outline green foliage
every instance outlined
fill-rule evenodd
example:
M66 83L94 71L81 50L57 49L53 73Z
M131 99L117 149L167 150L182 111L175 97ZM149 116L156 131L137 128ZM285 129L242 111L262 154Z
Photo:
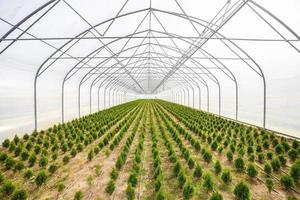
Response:
M70 153L72 157L75 157L77 153L77 150L74 148L73 147Z
M4 196L8 196L11 195L14 191L16 187L15 186L11 181L7 180L5 181L4 182L1 188L1 191Z
M190 169L194 168L195 164L194 160L191 158L189 158L188 161L188 165Z
M57 169L59 167L55 164L51 164L48 169L49 173L53 174L53 172L54 174Z
M247 154L249 155L253 153L254 153L253 147L252 146L248 146L247 149Z
M250 178L255 178L257 176L258 172L256 169L257 168L253 165L255 164L249 164L247 168L247 173Z
M150 106L150 116L155 113L156 117L150 117L150 123L157 122L158 127L151 127L153 166L153 185L154 195L150 198L162 200L168 198L164 192L165 174L161 166L162 162L160 155L158 142L166 147L173 171L185 199L193 198L194 190L201 185L209 194L206 199L218 200L224 198L216 192L226 185L230 185L232 181L232 172L228 169L222 169L223 167L218 159L221 153L225 154L229 162L225 162L226 165L231 165L240 172L244 172L247 161L246 173L252 178L257 177L258 173L255 159L264 166L264 170L268 175L274 171L280 171L281 166L293 164L290 168L290 176L282 176L280 182L285 188L289 189L300 182L300 161L295 161L299 158L300 148L299 142L280 137L268 131L262 131L253 127L249 127L210 115L204 112L178 106L174 104L164 103L162 100L161 105ZM116 106L108 112L92 115L60 125L56 126L45 131L35 132L20 139L16 136L12 141L6 139L3 144L4 151L0 152L0 161L4 170L10 170L4 173L11 179L11 173L21 170L26 166L34 168L24 171L24 182L17 181L18 185L22 183L29 184L33 181L39 186L47 182L47 176L54 173L58 167L55 161L59 158L59 162L68 163L69 159L84 149L88 160L92 160L105 146L109 155L109 147L115 148L126 134L127 139L110 174L111 179L105 187L105 191L111 195L114 191L119 171L124 165L130 152L132 142L137 139L134 135L140 135L131 168L126 191L127 199L134 199L138 176L144 172L140 165L144 139L148 124L148 108L144 107L142 112L138 112L143 106L137 107L135 111L128 115L130 108ZM250 199L250 189L243 181L236 186L233 192L237 200ZM205 165L211 173L213 164L213 172L218 176L212 176L208 173L203 174L203 170L199 164L195 162L192 152L186 142L194 148L208 165ZM8 197L4 194L6 181L0 172L1 198L8 199L14 196L14 199L27 199L18 190L10 193ZM177 149L180 151L188 166L188 170L180 164ZM266 179L265 184L270 192L274 186L273 179ZM59 192L63 191L65 187L62 181L56 185ZM189 180L190 172L193 172L193 179L197 185L193 185ZM41 168L45 170L33 175L33 171ZM88 176L87 180L88 184L92 183L92 176ZM130 125L135 124L131 132L127 135ZM96 169L96 176L100 175L100 169ZM97 142L96 147L93 143L101 138L101 142ZM220 152L216 159L212 157L218 153L213 151ZM172 115L177 118L180 123L173 119ZM224 184L219 186L220 178ZM189 127L189 131L185 130L184 126ZM82 198L82 194L74 199ZM62 157L60 151L65 152ZM114 113L123 113L118 116ZM34 166L37 161L39 166ZM22 175L17 172L17 177ZM53 161L48 161L52 157ZM138 122L141 118L142 123ZM246 152L247 157L243 156ZM114 124L118 124L113 128Z
M289 158L293 161L295 161L297 159L298 155L298 151L293 148L289 150L288 153Z
M271 165L274 172L278 172L279 171L281 167L281 163L279 159L278 158L274 158L271 162Z
M5 166L7 170L8 170L14 167L16 162L13 158L9 157L5 160Z
M95 172L96 176L100 176L101 172L101 166L99 165L95 165Z
M223 151L223 147L222 146L218 148L218 152L220 155Z
M3 183L3 182L5 179L4 175L0 172L0 184Z
M39 145L35 145L34 148L35 155L36 154L40 154L41 148Z
M2 146L6 148L8 148L10 145L10 140L9 139L5 139L2 143Z
M63 158L63 163L65 164L69 163L70 157L67 155L66 154Z
M179 162L176 162L173 168L173 173L177 176L179 173L181 169L181 166Z
M127 200L128 199L129 200L133 200L135 196L135 188L130 184L129 183L126 189Z
M273 170L271 165L268 163L267 162L264 166L264 172L269 175L271 174Z
M244 171L245 168L245 164L243 158L239 157L234 161L234 165L237 171L240 172Z
M59 182L57 186L58 192L62 192L65 188L65 186L63 182Z
M83 199L83 192L79 190L79 191L76 192L74 196L74 200L79 200Z
M226 156L228 160L228 161L232 161L233 159L233 155L232 151L228 150L230 151L227 151Z
M33 175L33 174L32 170L29 169L25 171L24 174L24 179L30 179Z
M250 190L248 185L242 181L240 182L235 186L234 193L235 197L239 200L249 200L250 198Z
M269 148L270 145L268 141L264 141L263 143L263 147L266 149L270 149Z
M206 190L211 191L212 191L214 187L214 183L213 182L212 177L209 173L205 173L203 176L203 186Z
M202 170L203 171L200 165L198 163L195 168L194 173L193 175L195 176L193 177L200 178L202 177L202 172L203 174Z
M90 174L87 178L87 182L90 188L93 184L93 178Z
M285 166L287 161L287 160L283 154L282 154L278 156L278 158L280 162L281 166Z
M28 159L29 158L29 154L27 150L25 150L21 152L21 159L24 161Z
M20 190L16 190L13 194L11 198L11 200L26 200L28 197L27 191L23 189L18 189Z
M68 149L68 147L66 143L64 143L63 145L62 143L61 150L64 152L62 153L66 153Z
M291 176L285 175L283 176L281 176L280 181L281 185L287 189L287 190L293 187L294 187L294 182Z
M238 152L239 156L242 157L243 157L245 153L243 148L240 148Z
M258 156L258 160L260 163L264 163L265 157L263 153L259 153Z
M214 169L216 174L219 175L221 173L222 169L222 167L219 161L216 161L214 165Z
M113 180L110 180L108 184L105 189L106 192L111 195L114 191L115 189L115 184Z
M290 171L290 175L294 180L295 182L299 182L300 178L300 160L297 160L291 167Z
M200 152L201 148L200 142L196 141L195 146L195 148L198 152L199 150Z
M78 144L76 147L77 151L80 152L83 150L83 145L82 144Z
M113 168L110 175L111 179L116 180L118 176L118 170L117 172L116 168Z
M15 144L18 144L20 140L20 139L16 134L13 140Z
M17 146L14 151L14 153L16 157L19 156L22 150L20 146Z
M274 181L273 183L272 179L266 179L265 184L268 189L269 193L270 192L273 190L274 186Z
M55 151L52 155L52 160L57 160L58 156L58 153L56 152Z
M18 161L15 165L14 169L16 170L14 171L20 171L24 169L24 163L22 161Z
M40 186L46 183L46 182L48 178L48 177L45 171L40 171L37 175L35 179L35 183L39 186Z
M88 154L88 160L91 161L92 160L94 156L94 152L93 149L91 149Z
M159 200L165 200L166 199L166 195L161 188L157 193L156 196L156 198L154 199Z
M99 153L100 151L99 147L95 147L94 150L95 155Z
M284 151L284 150L281 144L277 144L275 148L275 152L278 154L282 154Z
M188 181L187 180L183 188L183 195L184 199L185 199L187 200L192 198L194 194L194 188L192 184Z
M225 169L222 174L221 177L221 178L225 184L231 183L232 179L231 172L229 169Z
M0 152L0 161L3 162L8 158L8 155L6 153L2 152Z
M292 196L288 196L287 200L298 200L296 197Z
M206 163L210 163L212 159L212 156L210 152L206 151L205 151L203 155L203 158Z
M216 192L214 192L210 198L209 200L223 200L223 196L220 194Z
M177 180L178 178L179 186L182 188L183 187L187 180L187 178L183 170L181 170L178 175Z
M256 155L252 154L248 156L248 161L253 162L255 161L255 156Z
M216 151L218 147L218 144L215 140L211 145L211 149L214 151Z
M124 161L122 157L118 157L116 164L116 168L119 170L122 168Z
M130 184L134 187L137 185L138 181L137 174L135 173L131 173L129 176L128 180L128 184Z
M267 152L267 157L270 161L273 157L273 153L271 152Z
M39 165L40 167L44 167L48 164L48 160L47 157L43 156L42 156L39 161Z

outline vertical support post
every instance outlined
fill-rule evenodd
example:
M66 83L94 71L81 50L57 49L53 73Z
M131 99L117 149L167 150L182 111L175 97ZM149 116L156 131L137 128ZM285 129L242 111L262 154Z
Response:
M65 81L63 81L62 86L62 95L61 93L62 97L62 100L61 98L62 102L62 106L61 108L62 110L61 109L61 114L62 120L61 118L62 122L63 125L64 121L64 87Z
M79 84L78 91L78 115L80 119L81 113L80 107L81 103L80 101L81 97L81 84Z

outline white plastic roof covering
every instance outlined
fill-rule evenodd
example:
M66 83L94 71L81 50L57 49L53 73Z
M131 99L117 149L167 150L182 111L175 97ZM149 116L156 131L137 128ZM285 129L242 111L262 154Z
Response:
M64 97L64 119L68 120L78 116L79 107L81 116L103 108L103 95L106 88L115 90L135 98L148 96L177 100L181 95L189 95L189 106L193 104L191 98L193 90L195 99L194 106L214 113L266 127L300 137L300 79L300 37L300 2L296 0L191 0L187 1L179 0L56 0L50 1L42 0L0 0L0 130L3 138L10 137L14 134L33 130L35 115L40 129L61 121L62 97L62 84ZM34 108L34 97L36 93L36 116ZM100 87L99 105L97 95Z

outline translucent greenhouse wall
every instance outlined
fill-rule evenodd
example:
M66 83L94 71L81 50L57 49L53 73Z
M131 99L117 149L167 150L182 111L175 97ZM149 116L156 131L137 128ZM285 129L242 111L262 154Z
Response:
M266 128L300 137L300 44L299 39L280 23L262 10L257 8L250 1L249 6L245 6L222 27L218 32L242 48L253 60L237 60L224 58L238 58L220 39L211 39L202 47L203 51L198 51L193 55L205 67L211 69L213 75L220 85L221 96L220 115L235 119L236 100L235 85L229 72L225 70L227 74L220 70L208 59L200 59L206 56L217 58L221 58L222 63L234 76L238 85L238 120L254 124L263 127L263 93L263 80L251 67L258 70L253 61L262 69L266 83ZM108 30L105 36L115 37L128 35L134 31L144 17L146 18L137 31L148 30L151 20L152 40L151 38L153 52L149 57L151 64L151 68L145 64L150 71L144 70L145 77L149 72L148 80L138 80L143 87L149 89L149 93L162 81L156 78L161 72L159 68L163 68L163 64L156 63L155 56L164 53L160 46L168 46L175 47L173 42L168 38L154 39L154 36L166 36L162 24L167 32L189 37L194 37L198 34L188 20L161 11L180 13L183 17L185 10L186 14L209 22L227 1L223 0L197 1L178 1L180 8L174 0L152 0L150 8L157 9L152 11L151 17L146 16L149 6L149 1L139 0L130 0L118 14L125 1L104 1L88 0L83 3L79 0L72 0L67 2L89 22L83 20L63 1L59 2L44 17L40 11L22 24L5 39L14 39L30 26L27 32L19 38L63 38L73 37L93 25L119 15L145 9L141 12L116 19L110 27L109 23L105 23L86 35L91 38L97 32L103 33ZM42 64L54 51L53 47L59 47L68 39L60 40L20 40L16 42L0 54L0 139L32 131L34 127L34 80L38 69ZM209 111L219 115L219 93L218 86L212 79L212 74L208 76L199 69L193 60L189 58L176 74L153 94L137 94L128 89L127 101L136 98L162 98L174 102L174 95L185 95L187 101L189 93L189 102L185 105L193 106L192 95L192 87L194 91L194 107L198 109L200 104L202 110L207 110L208 106L207 96L209 95ZM37 93L38 129L45 128L61 121L61 100L62 82L70 68L76 64L76 59L60 59L38 78ZM10 29L28 15L49 1L19 0L12 1L0 1L0 37L4 36ZM296 0L266 0L257 2L273 14L297 34L300 35L300 2ZM65 121L78 117L78 86L87 71L82 69L65 83ZM71 56L85 56L99 46L97 38L82 40L68 51ZM93 80L89 80L81 86L80 99L81 116L90 114L90 86ZM97 87L92 88L91 112L98 112ZM119 52L127 41L123 39L109 45L113 52ZM175 43L180 49L185 50L189 48L189 44L179 38L175 38ZM102 59L89 60L90 65L95 65L106 57L111 55L107 52L101 52ZM136 38L129 42L127 46L137 46L141 44L143 38ZM180 55L171 48L166 48L165 53L172 57L176 58ZM4 50L12 40L0 40L0 51ZM104 109L103 92L103 87L100 91L99 109ZM193 22L195 27L201 32L206 28ZM134 49L120 55L129 56L134 54ZM225 43L236 50L238 49L224 39ZM42 18L30 28L32 23L40 17ZM202 84L201 80L207 83L209 90ZM106 44L114 39L104 39ZM197 83L201 89L201 95L199 95ZM121 81L126 82L127 78L121 77ZM111 66L114 61L110 61L106 65ZM231 4L240 2L235 0ZM124 88L119 91L125 92ZM146 31L144 37L148 36Z

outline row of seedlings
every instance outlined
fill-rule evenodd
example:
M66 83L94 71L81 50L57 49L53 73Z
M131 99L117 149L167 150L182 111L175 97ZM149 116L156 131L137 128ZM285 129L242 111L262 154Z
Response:
M155 114L156 122L158 125L164 144L168 151L168 154L169 158L173 165L173 172L175 177L177 177L178 185L180 186L178 187L182 189L183 198L186 199L190 199L194 196L195 190L195 189L188 177L185 170L180 161L180 160L176 154L172 144L169 140L166 134L166 132L163 125L162 124L161 119L159 115L156 114L160 112L156 108L155 110ZM181 148L184 149L186 148Z
M137 119L134 124L130 134L127 138L125 143L121 150L114 167L111 172L110 176L110 180L107 185L105 189L106 192L110 195L114 192L115 188L115 182L117 179L119 175L119 172L122 168L126 162L131 145L134 139L140 124L140 122L138 119L142 118L140 117L145 117L145 107L143 107L142 110L137 118Z
M138 143L135 151L131 169L130 172L127 183L126 193L127 197L128 200L132 200L135 199L135 193L136 187L138 183L138 179L139 175L141 172L141 158L144 147L144 143L146 128L146 119L148 119L144 116L142 120L142 125L140 129L140 133L138 139ZM148 113L149 109L147 105L147 111Z
M156 131L154 127L153 116L153 108L151 105L150 116L150 130L152 143L151 150L152 155L153 159L153 163L154 173L153 177L154 177L155 198L158 200L162 200L166 199L166 197L163 186L164 182L164 178L161 163L160 152L158 146L157 132Z
M132 113L131 111L129 116L128 114L128 118L124 118L121 122L116 125L113 129L109 131L109 133L105 135L97 145L89 150L87 157L87 158L90 162L101 150L110 143L110 145L109 144L109 149L112 151L120 142L124 135L127 131L132 122L136 119L140 110L138 109L141 107L137 107ZM109 142L112 140L113 138L113 140L111 143Z

